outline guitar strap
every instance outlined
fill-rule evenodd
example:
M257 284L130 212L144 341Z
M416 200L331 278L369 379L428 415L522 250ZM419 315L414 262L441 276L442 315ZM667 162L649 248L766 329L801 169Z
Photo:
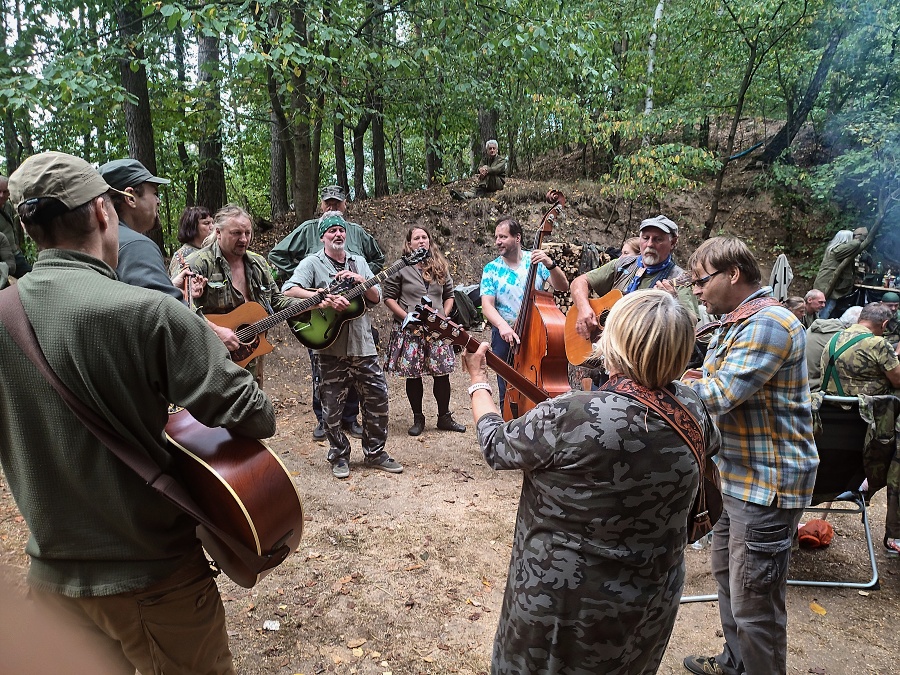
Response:
M103 418L79 399L62 381L50 365L40 346L32 325L24 310L17 285L0 292L0 320L18 346L56 391L72 412L97 439L155 490L223 541L248 569L255 570L258 574L279 564L289 555L289 549L286 545L262 556L249 549L241 542L214 524L190 496L184 486L173 477L165 473L150 457L134 448Z

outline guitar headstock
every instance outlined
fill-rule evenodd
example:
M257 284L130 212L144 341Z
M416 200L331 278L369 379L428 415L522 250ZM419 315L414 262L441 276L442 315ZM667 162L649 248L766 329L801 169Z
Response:
M465 330L459 325L447 318L440 316L435 308L418 304L413 312L409 314L403 324L404 328L409 329L419 335L424 335L439 339L449 344L453 344L464 347L471 338Z
M415 265L427 259L431 254L429 249L423 247L402 256L402 259L407 266Z

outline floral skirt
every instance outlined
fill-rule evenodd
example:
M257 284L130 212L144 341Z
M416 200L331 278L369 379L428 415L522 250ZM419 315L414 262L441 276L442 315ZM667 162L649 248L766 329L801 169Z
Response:
M386 360L384 368L385 372L408 378L416 378L426 375L437 376L450 374L454 369L455 363L455 354L451 345L425 339L410 332L402 330L395 326L391 331Z

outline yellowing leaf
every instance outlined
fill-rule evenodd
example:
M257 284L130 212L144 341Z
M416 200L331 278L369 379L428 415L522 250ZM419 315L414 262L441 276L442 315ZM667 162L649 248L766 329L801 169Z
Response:
M810 602L810 609L815 613L819 615L824 616L827 614L827 610L816 602Z
M347 642L347 647L352 649L360 647L368 641L364 638L355 638Z

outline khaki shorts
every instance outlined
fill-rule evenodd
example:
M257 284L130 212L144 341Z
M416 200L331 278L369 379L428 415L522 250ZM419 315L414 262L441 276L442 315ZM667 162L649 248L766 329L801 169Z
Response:
M38 602L74 621L86 634L85 640L95 643L96 648L118 666L114 672L132 675L136 670L143 675L235 675L228 643L223 604L208 564L201 551L169 577L142 590L102 597L74 598L31 589L30 595Z

